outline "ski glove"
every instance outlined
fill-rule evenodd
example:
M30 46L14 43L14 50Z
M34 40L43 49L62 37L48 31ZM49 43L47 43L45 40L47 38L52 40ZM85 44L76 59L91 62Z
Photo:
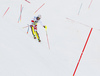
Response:
M47 26L43 26L44 27L47 31Z
M43 26L44 28L46 27L44 26Z

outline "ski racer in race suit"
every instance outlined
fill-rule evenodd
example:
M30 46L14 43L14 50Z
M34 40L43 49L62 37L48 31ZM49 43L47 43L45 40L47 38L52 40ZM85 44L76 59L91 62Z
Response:
M37 36L38 41L41 42L39 35L39 33L37 31L37 23L40 23L44 28L48 28L45 26L44 26L40 20L41 19L41 15L36 16L38 17L34 16L34 19L31 20L31 25L30 25L32 33L34 37L35 40Z

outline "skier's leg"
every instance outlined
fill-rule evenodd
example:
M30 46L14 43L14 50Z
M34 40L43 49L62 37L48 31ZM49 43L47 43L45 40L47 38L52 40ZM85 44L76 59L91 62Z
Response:
M39 35L37 31L35 31L36 35L37 38L39 42L41 41Z
M36 39L34 30L33 26L31 26L31 30L34 37L34 39Z

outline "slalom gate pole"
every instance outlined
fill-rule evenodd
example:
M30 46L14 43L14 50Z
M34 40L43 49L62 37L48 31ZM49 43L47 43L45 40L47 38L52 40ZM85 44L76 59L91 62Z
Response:
M25 0L26 2L31 3L29 1Z
M34 14L41 8L45 5L45 3L41 5L34 13Z
M10 7L8 7L8 8L4 14L3 16L6 14Z
M75 76L76 71L78 67L83 54L87 44L90 36L93 29L92 27L91 29L87 39L83 49L79 59L75 69L73 75L74 76Z
M78 12L78 16L80 13L80 11L82 7L82 3L81 2L80 8Z
M21 21L21 16L23 8L21 3L20 14L18 21L19 24L19 21Z
M88 8L89 9L93 1L94 0L91 0L91 1Z

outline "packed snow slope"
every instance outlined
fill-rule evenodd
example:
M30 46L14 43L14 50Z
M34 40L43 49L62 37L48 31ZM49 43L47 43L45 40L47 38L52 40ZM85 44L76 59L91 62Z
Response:
M93 30L90 37L88 42L81 60L77 70L75 76L100 76L99 70L100 66L100 30L99 32L100 26L99 27L100 23L100 11L98 10L100 6L100 1L98 0L93 1L89 9L88 10L89 3L90 5L91 0L40 0L26 0L28 1L22 0L1 0L0 3L0 76L72 76L82 51L87 38L90 31L91 27L93 27ZM41 43L34 39L31 32L31 29L29 29L29 33L27 35L27 29L29 28L22 28L24 27L31 23L31 19L36 15L38 15L39 14L43 15L41 21L42 19L43 24L47 26L47 31L49 43L50 44L50 48L49 50L48 45L46 33L45 29L39 24L38 25L38 31L41 39ZM21 20L18 24L18 20L20 16L20 9L22 4L22 8L23 7L21 16ZM44 3L46 4L43 6L34 14L35 11ZM82 3L82 7L80 11L79 16L78 14L79 8ZM88 27L77 22L80 22L84 24L89 25L89 27ZM5 16L4 14L8 7L10 9L6 12ZM72 21L65 18L69 18L76 21ZM26 2L29 1L30 3Z

